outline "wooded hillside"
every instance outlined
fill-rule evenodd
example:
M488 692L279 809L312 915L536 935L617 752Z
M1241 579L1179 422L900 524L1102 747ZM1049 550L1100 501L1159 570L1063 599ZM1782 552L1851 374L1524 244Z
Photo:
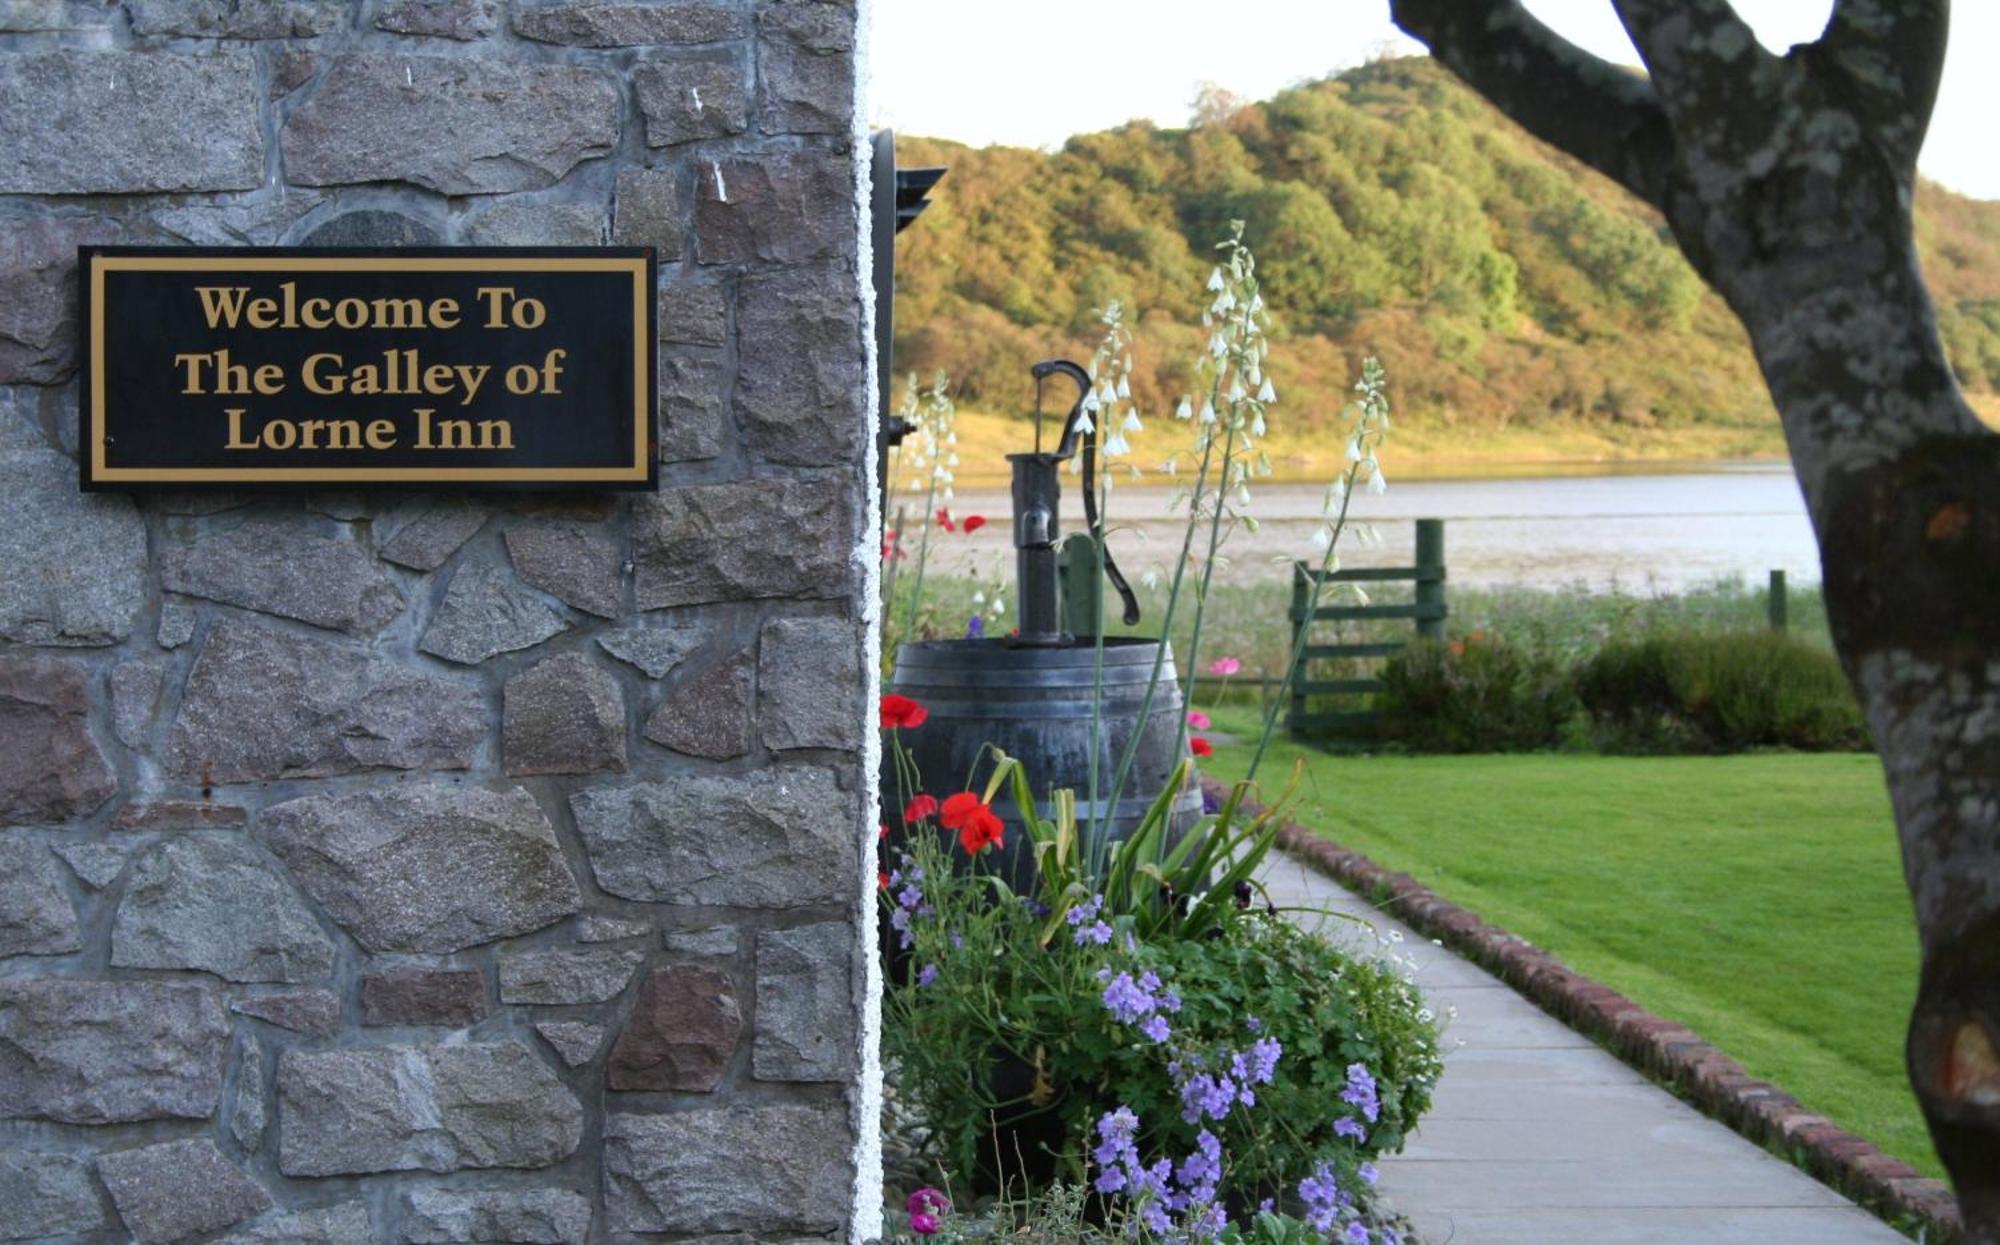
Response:
M1379 354L1390 369L1405 433L1425 452L1589 443L1636 455L1748 453L1781 449L1777 421L1739 326L1682 260L1655 215L1604 178L1533 140L1425 57L1382 61L1251 104L1205 98L1192 128L1168 131L1145 123L1074 137L1056 154L904 137L898 143L902 165L950 165L928 211L898 245L897 369L950 372L966 406L1021 411L1031 401L1026 365L1056 352L1088 357L1096 308L1115 298L1137 314L1144 409L1163 414L1186 386L1211 248L1232 218L1246 219L1280 337L1271 369L1295 421L1318 426L1335 418L1363 354ZM1919 197L1919 239L1946 338L1964 385L1990 413L2000 382L2000 206L1925 185Z

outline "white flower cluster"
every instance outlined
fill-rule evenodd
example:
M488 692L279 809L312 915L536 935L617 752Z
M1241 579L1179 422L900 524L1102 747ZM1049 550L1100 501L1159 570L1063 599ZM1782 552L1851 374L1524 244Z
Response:
M892 451L895 460L891 470L903 473L904 487L914 493L923 493L933 501L950 502L953 497L954 470L958 464L955 404L949 394L948 377L940 370L928 391L921 390L914 372L907 377L905 395L896 414L914 427Z
M1096 439L1097 453L1103 458L1100 475L1102 489L1109 491L1116 470L1127 470L1135 479L1141 472L1128 460L1132 450L1126 435L1143 431L1143 425L1132 396L1131 379L1133 368L1130 331L1124 326L1121 305L1114 300L1098 313L1106 330L1086 369L1092 386L1082 399L1082 414L1078 425L1084 436ZM1069 464L1073 474L1081 469L1080 455Z
M1354 387L1360 398L1347 406L1348 432L1346 447L1347 465L1335 476L1323 499L1321 522L1314 536L1314 545L1330 553L1345 514L1351 488L1358 483L1374 496L1386 491L1386 478L1376 453L1388 436L1391 422L1386 374L1379 360L1371 355L1363 361L1361 378ZM1338 569L1337 560L1330 560L1325 569Z
M1177 487L1171 505L1189 504L1191 520L1208 516L1215 528L1209 559L1221 563L1215 552L1239 522L1249 533L1257 531L1257 520L1249 513L1251 479L1271 476L1272 464L1258 443L1267 433L1267 414L1279 399L1274 383L1265 370L1270 351L1268 313L1259 288L1254 256L1243 240L1244 223L1232 221L1230 237L1217 246L1225 255L1209 276L1205 292L1211 297L1200 318L1211 333L1196 363L1196 375L1208 383L1197 407L1195 394L1184 395L1173 414L1194 426L1193 452L1199 463L1192 484ZM1170 475L1179 473L1177 458L1162 465Z

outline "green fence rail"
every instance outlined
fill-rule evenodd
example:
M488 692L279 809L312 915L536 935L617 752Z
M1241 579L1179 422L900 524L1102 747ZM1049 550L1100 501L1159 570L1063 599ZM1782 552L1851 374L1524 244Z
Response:
M1342 659L1387 659L1404 650L1408 641L1372 641L1349 643L1312 643L1310 631L1317 623L1383 620L1411 620L1417 638L1442 638L1448 610L1445 595L1444 522L1439 519L1421 519L1416 522L1415 566L1396 568L1368 568L1323 572L1296 561L1290 615L1295 646L1305 640L1298 677L1293 683L1287 723L1291 735L1302 737L1351 732L1374 726L1374 712L1366 708L1311 712L1308 704L1313 698L1331 696L1364 697L1383 690L1384 683L1376 677L1312 679L1313 662ZM1314 581L1326 585L1359 583L1414 582L1414 600L1409 603L1374 605L1330 604L1311 605Z

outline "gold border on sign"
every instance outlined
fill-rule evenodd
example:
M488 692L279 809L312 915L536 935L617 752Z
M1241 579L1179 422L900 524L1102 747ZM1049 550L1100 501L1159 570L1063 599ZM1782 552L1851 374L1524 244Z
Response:
M646 257L549 257L510 259L488 255L475 257L248 256L240 258L92 255L91 264L91 313L89 350L91 371L90 449L93 481L107 483L300 483L369 481L427 483L574 481L578 483L646 481L650 474L651 370L652 344L645 339L650 314ZM111 468L105 457L105 274L109 271L264 271L317 270L403 272L490 271L630 272L633 292L634 375L633 460L631 466L564 468L538 467L449 467Z

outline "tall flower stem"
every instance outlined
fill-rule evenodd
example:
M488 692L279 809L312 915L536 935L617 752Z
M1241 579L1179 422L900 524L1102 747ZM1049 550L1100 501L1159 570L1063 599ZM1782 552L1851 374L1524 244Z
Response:
M941 372L934 381L929 408L925 415L927 426L924 431L930 460L923 525L905 630L905 639L915 640L931 533L937 521L937 501L941 479L949 479L944 463L952 435L949 431L952 406L947 394L947 380Z
M1223 503L1234 458L1236 430L1233 424L1225 431L1221 481L1214 499L1214 508L1210 517L1208 547L1196 589L1196 605L1186 659L1188 663L1187 685L1192 692L1194 675L1197 668L1207 600L1221 539L1224 510ZM1185 755L1188 745L1188 722L1183 714L1177 726L1175 756Z
M1245 777L1253 779L1275 731L1276 719L1285 700L1285 692L1298 676L1327 577L1337 568L1339 543L1345 529L1356 484L1367 471L1371 491L1380 492L1384 482L1375 451L1388 436L1389 404L1386 392L1386 378L1379 360L1371 356L1363 361L1362 378L1355 388L1363 396L1353 408L1354 421L1349 438L1349 468L1335 480L1341 497L1337 515L1325 531L1325 550L1306 601L1304 618L1299 620L1284 674L1273 697L1265 707L1258 741Z
M1358 463L1341 476L1343 483L1341 505L1319 568L1320 574L1313 576L1304 618L1299 625L1278 690L1266 706L1257 744L1245 775L1246 780L1253 780L1275 730L1276 719L1284 702L1285 692L1297 677L1310 636L1311 624L1323 592L1325 577L1334 567L1340 536L1344 532L1359 467Z
M1204 446L1190 501L1190 519L1185 529L1180 554L1176 561L1161 622L1161 635L1137 716L1139 727L1132 732L1115 770L1107 799L1114 804L1122 796L1143 737L1143 725L1149 719L1163 671L1171 635L1198 526L1196 520L1214 454L1214 439L1211 435ZM1094 836L1090 864L1093 875L1101 875L1104 834ZM1219 379L1211 384L1210 403L1219 393Z

